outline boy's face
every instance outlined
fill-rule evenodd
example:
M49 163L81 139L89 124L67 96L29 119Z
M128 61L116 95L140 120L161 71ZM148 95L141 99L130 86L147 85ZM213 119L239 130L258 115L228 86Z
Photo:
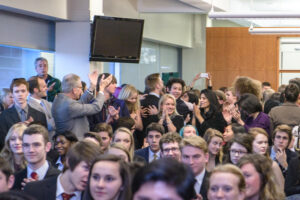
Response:
M19 105L22 105L26 103L27 101L28 92L27 88L25 84L21 84L17 86L15 86L13 87L13 91L12 95L13 93L14 102Z
M0 170L0 193L5 192L12 188L12 187L14 183L14 177L15 176L11 175L7 178L4 173Z
M170 89L169 93L172 94L177 100L182 94L182 85L179 83L173 83Z

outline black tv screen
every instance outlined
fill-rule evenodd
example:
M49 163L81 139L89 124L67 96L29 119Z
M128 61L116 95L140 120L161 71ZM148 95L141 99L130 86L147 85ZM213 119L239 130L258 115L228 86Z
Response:
M144 20L137 19L121 18L102 16L95 16L92 28L91 48L90 57L91 61L121 62L134 63L139 63L143 30Z

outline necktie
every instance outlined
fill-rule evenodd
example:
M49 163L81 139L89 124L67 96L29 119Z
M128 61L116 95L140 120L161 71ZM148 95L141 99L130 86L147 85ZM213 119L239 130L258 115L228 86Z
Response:
M36 172L32 172L30 175L31 178L35 180L38 180L38 174Z
M74 194L72 194L62 193L62 196L63 200L69 200L74 196L76 195Z
M156 153L154 155L154 159L152 160L157 160L158 157Z
M20 113L21 114L20 118L21 116L21 122L27 121L26 120L27 118L26 113L24 109L22 109Z

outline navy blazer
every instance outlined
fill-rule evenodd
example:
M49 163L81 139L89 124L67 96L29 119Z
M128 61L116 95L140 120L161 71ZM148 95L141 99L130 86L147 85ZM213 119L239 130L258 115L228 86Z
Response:
M142 157L147 161L145 162L149 163L149 147L145 147L147 148L140 149L135 151L135 155L137 155Z
M15 106L12 107L3 111L0 116L0 149L2 149L4 145L4 141L8 131L13 125L19 122L21 122L21 120L15 107ZM45 114L35 109L28 105L28 118L31 117L33 118L34 122L40 123L41 124L47 128L47 122Z
M203 200L207 200L208 198L207 199L208 185L210 173L207 171L205 171L205 173L202 183L200 190L201 191L196 193L200 193L203 199Z
M22 186L21 183L22 183L24 178L27 178L27 166L26 168L15 174L15 181L12 189L19 190L21 190ZM45 176L44 179L55 176L56 177L60 172L60 171L52 166L50 162L47 163L49 163L49 167Z

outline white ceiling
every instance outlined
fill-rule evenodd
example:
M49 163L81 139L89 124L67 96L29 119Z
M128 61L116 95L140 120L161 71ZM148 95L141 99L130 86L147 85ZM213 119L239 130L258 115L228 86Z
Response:
M140 12L166 12L189 13L195 13L204 14L209 12L211 8L212 1L215 9L215 11L238 12L274 12L287 13L291 12L296 13L300 13L300 0L138 0ZM249 24L253 23L257 27L300 27L300 19L271 19L247 20L241 19L243 20L232 20L240 24Z

